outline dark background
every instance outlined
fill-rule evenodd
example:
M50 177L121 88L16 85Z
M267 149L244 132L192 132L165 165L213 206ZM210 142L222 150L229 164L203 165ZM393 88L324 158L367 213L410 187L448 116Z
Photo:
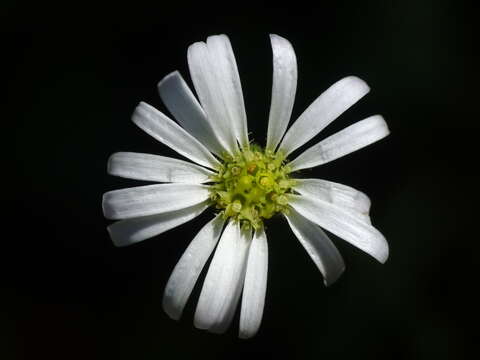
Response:
M479 238L474 221L477 217L478 152L477 65L474 28L475 15L464 1L411 1L335 2L331 4L272 6L226 2L214 11L204 4L145 7L133 2L128 8L117 4L90 7L33 5L5 1L1 17L4 86L2 113L3 209L0 303L0 359L83 359L242 358L261 354L262 358L461 359L471 355L476 330ZM268 223L269 259L268 289L262 326L256 337L247 341L237 340L238 314L226 335L213 335L193 328L193 315L200 287L196 288L180 322L171 321L161 308L162 292L171 271L192 237L212 215L208 211L192 222L128 248L114 248L105 229L108 224L101 212L102 192L141 183L105 175L107 157L118 150L174 155L172 151L140 131L129 119L134 108L141 99L165 111L156 92L156 83L169 72L179 69L189 81L186 57L187 45L218 33L228 33L237 58L251 131L255 140L264 144L270 101L272 63L268 33L276 33L290 40L296 50L299 68L297 97L293 113L294 120L327 86L347 75L355 74L371 85L371 92L318 136L315 141L371 114L383 114L393 134L380 142L329 164L306 172L307 176L319 177L347 184L367 193L372 200L371 218L390 243L390 258L384 266L338 238L334 238L348 266L340 281L325 289L320 274L281 217Z

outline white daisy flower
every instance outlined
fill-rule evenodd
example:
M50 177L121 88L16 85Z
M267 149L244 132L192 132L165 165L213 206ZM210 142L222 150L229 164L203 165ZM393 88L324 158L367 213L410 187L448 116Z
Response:
M188 47L188 65L199 103L178 71L167 75L158 85L160 96L177 123L147 103L139 103L133 115L133 123L192 162L150 154L120 152L112 155L108 163L108 173L117 176L160 183L106 192L103 198L103 210L106 218L118 221L107 227L115 246L125 246L153 237L193 219L209 207L216 208L216 215L196 235L177 264L166 286L162 307L171 318L179 319L194 286L210 255L214 252L201 292L195 314L194 324L198 328L220 333L228 329L241 296L241 308L239 336L246 339L256 334L261 322L265 299L268 263L268 249L264 221L278 214L283 216L322 274L326 285L335 282L344 270L344 262L339 252L322 228L354 245L383 263L388 258L388 244L380 232L371 225L369 214L370 200L365 194L350 187L325 180L295 178L296 171L321 165L348 154L381 139L390 133L381 115L368 117L321 141L290 161L291 154L315 136L369 91L368 85L359 78L351 76L341 79L319 96L287 130L294 102L297 82L297 65L294 50L287 40L277 35L270 35L273 54L273 84L266 148L250 143L241 85L235 58L227 35L216 35Z

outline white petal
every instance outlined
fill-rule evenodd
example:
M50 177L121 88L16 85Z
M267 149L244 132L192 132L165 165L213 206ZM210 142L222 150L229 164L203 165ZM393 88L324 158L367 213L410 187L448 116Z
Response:
M269 117L266 148L270 150L274 151L285 133L290 119L294 103L297 83L297 65L296 56L292 46L289 41L277 35L272 34L270 35L273 54L273 74L272 97Z
M306 150L289 164L293 171L309 168L324 164L367 146L383 138L389 134L389 130L385 121L380 115L375 115L354 124L338 132Z
M154 215L122 220L114 223L107 228L109 232L114 245L120 247L130 245L158 235L191 220L199 215L209 206L206 201L197 205L183 209L158 215Z
M302 195L315 199L316 198L328 202L341 208L349 209L357 213L364 218L364 220L370 223L370 219L368 215L371 203L367 195L346 185L320 179L295 179L296 182L294 190Z
M369 87L364 81L354 76L350 76L340 80L334 84L323 93L308 107L289 129L282 142L279 149L283 151L286 156L311 139L361 98L369 92Z
M163 300L163 308L168 315L173 319L178 320L181 316L186 303L197 280L204 266L215 247L221 234L225 221L221 215L218 215L203 227L191 242L175 267L169 279L165 289Z
M268 263L268 249L267 238L263 228L255 233L249 251L244 285L242 299L240 320L239 335L240 338L250 338L256 334L260 326L263 314L266 290L267 283Z
M177 159L149 154L126 152L119 152L114 154L109 158L107 168L109 174L126 178L146 181L167 182L198 184L204 183L210 181L210 176L214 175L213 172L197 165Z
M196 138L212 152L220 156L224 150L219 143L207 118L205 113L185 81L179 72L175 71L164 77L158 84L158 89L160 96L168 109L183 128Z
M218 84L221 89L221 93L226 111L229 117L228 122L234 128L236 137L242 148L248 148L249 145L246 114L241 84L236 61L229 38L225 35L215 35L207 38L207 47L210 54L210 58L216 71Z
M203 185L189 184L156 184L122 189L110 191L104 194L102 203L104 216L109 219L123 219L158 214L178 210L201 203L209 198L210 193L208 187Z
M231 300L227 303L225 308L222 310L223 316L221 315L219 316L212 327L210 327L208 331L219 334L223 333L227 330L231 323L235 314L242 292L246 271L247 260L248 256L249 248L252 238L252 232L250 231L241 230L241 235L243 243L247 247L244 252L241 252L241 257L237 257L237 261L241 263L238 266L240 274L239 279L236 284L233 295L231 296Z
M289 204L303 216L367 253L383 264L388 258L388 244L383 236L377 229L353 216L349 212L327 202L317 199L313 200L303 196L289 195Z
M239 256L235 259L239 262L237 266L240 276L233 294L227 308L223 311L225 315L219 317L214 326L209 329L210 332L221 333L225 332L229 326L234 316L243 288L246 270L249 249L252 239L252 233L251 229L247 230L241 228L240 232L241 242L241 249L239 252Z
M287 216L285 215L290 226L295 235L312 259L324 277L324 282L327 287L338 279L345 269L345 265L342 257L338 250L322 229L318 226L305 218L292 208Z
M132 117L133 122L147 133L156 139L179 153L189 159L201 165L214 169L220 167L219 161L197 140L188 133L172 120L153 107L145 103L141 102L137 107Z
M187 55L190 72L193 83L200 101L215 134L222 147L226 149L232 154L236 152L238 148L235 135L235 130L228 122L229 117L225 105L221 87L219 83L213 61L212 61L206 44L202 42L198 42L189 46Z
M195 314L194 325L198 328L220 333L226 330L229 325L234 313L243 285L245 275L246 261L251 240L251 236L240 230L239 224L230 221L227 225L217 247L216 251L209 268L201 293Z

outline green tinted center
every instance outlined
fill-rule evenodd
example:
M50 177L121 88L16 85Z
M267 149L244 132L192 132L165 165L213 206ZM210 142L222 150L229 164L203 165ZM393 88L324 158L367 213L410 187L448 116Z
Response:
M249 150L245 150L233 157L227 157L217 175L213 177L214 184L211 188L211 198L217 209L222 209L225 217L231 217L239 221L244 225L250 225L254 228L261 226L263 219L271 218L275 213L286 211L288 203L286 195L292 191L294 180L289 178L289 168L285 164L285 158L282 153L278 152L265 151L258 146L252 145Z

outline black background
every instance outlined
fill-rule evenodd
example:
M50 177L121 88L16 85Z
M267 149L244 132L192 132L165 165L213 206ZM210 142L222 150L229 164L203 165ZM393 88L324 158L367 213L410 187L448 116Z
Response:
M478 306L476 297L479 238L474 221L477 217L478 122L474 14L464 1L397 1L316 3L314 7L298 3L270 6L226 2L213 10L202 4L141 6L137 4L84 7L73 4L53 6L6 2L1 17L5 103L2 110L3 176L4 180L1 264L0 357L4 359L83 359L242 358L261 354L262 358L327 358L460 359L468 356L477 333L475 318ZM161 308L162 292L171 271L192 237L212 215L208 211L192 222L128 248L114 248L105 229L109 222L102 216L101 197L105 191L142 184L106 175L106 158L116 150L176 155L134 126L129 117L139 100L145 101L165 111L156 92L156 83L170 71L179 70L188 79L186 52L188 45L215 33L228 33L237 57L251 133L257 142L264 144L270 100L272 63L268 33L276 33L291 40L298 56L299 78L293 120L326 88L342 77L355 74L368 82L372 91L325 130L315 141L377 112L385 117L392 132L388 138L339 160L306 172L306 176L319 177L347 184L367 193L373 202L371 213L374 225L382 231L390 244L390 258L384 266L341 240L334 238L348 266L340 281L325 289L321 275L281 218L268 222L269 256L268 290L262 327L256 337L247 341L237 340L238 314L226 335L212 335L193 328L193 314L200 289L197 285L180 322L171 321Z

